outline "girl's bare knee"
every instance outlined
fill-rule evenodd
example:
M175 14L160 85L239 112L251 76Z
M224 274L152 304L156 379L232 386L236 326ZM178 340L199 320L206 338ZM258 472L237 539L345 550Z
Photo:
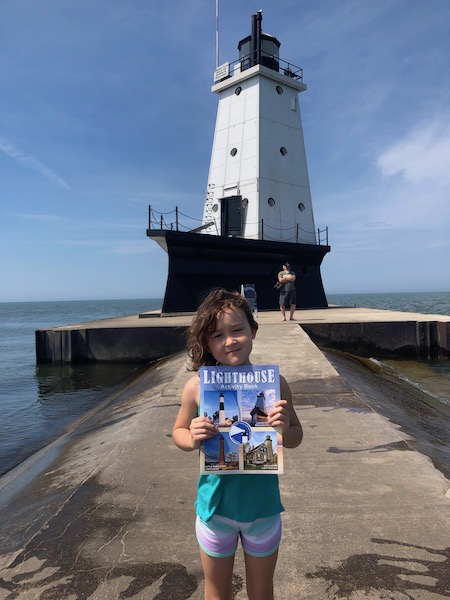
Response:
M232 578L234 562L234 555L226 558L217 558L209 556L200 548L200 552L205 581L205 600L231 600L232 596Z
M273 580L278 554L278 550L271 555L264 557L255 557L246 553L245 554L246 574L247 594L249 600L273 600Z

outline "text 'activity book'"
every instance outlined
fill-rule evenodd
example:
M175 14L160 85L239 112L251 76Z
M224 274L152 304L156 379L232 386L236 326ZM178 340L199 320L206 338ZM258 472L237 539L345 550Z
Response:
M281 428L275 428L267 424L268 415L280 398L279 369L278 365L249 365L237 367L221 366L201 367L199 372L200 380L200 415L210 418L219 429L216 436L203 442L200 451L200 473L205 474L283 474L283 452Z

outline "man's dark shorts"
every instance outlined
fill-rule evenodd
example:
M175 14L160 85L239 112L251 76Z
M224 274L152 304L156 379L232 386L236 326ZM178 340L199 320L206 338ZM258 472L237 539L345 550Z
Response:
M294 304L296 304L296 292L297 291L293 290L280 294L280 297L279 302L280 306L284 306L287 308Z

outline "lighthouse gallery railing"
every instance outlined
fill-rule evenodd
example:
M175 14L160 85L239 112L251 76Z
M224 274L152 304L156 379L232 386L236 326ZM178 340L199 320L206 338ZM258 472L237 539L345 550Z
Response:
M176 206L174 210L167 212L161 212L154 210L149 204L148 213L148 231L177 231L189 233L198 233L210 226L216 225L215 220L204 224L202 219L191 217L181 212ZM279 237L274 237L275 232L283 232L283 241L299 243L310 243L302 238L302 233L315 236L317 245L328 245L328 226L323 229L318 229L313 232L302 229L298 224L279 228L272 227L262 219L259 223L260 239L270 241L280 241ZM220 235L218 231L216 235Z

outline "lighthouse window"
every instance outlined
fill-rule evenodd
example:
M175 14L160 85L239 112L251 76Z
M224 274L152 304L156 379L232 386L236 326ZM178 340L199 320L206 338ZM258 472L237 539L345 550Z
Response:
M230 152L231 156L233 156L234 157L237 153L237 149L235 148L233 148Z
M273 207L275 205L275 201L271 196L268 200L268 202L269 206Z
M241 205L244 209L245 208L248 206L248 198L244 198L241 203Z
M305 207L303 203L299 203L298 205L298 209L302 212L305 210Z
M213 213L214 212L217 212L218 210L218 204L214 204L212 208Z
M284 91L282 87L278 85L276 86L276 90L279 95L283 94L283 90Z
M238 86L235 90L235 94L238 96L241 92L242 91L242 87Z
M287 152L287 149L285 147L281 147L280 150L280 154L281 152L282 156L286 156Z

